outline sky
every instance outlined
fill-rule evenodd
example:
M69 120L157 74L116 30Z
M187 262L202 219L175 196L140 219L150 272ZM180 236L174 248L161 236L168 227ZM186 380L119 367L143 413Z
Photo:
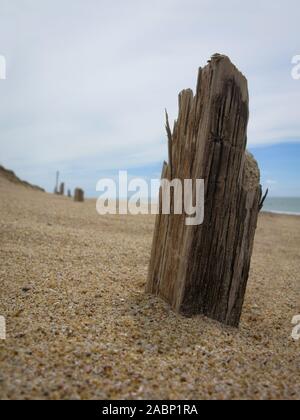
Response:
M128 169L130 176L159 177L163 160L167 158L167 146L164 125L164 109L167 107L171 121L177 117L177 98L180 91L188 87L195 89L198 67L204 66L211 55L217 52L227 54L248 79L250 96L250 118L247 145L260 163L263 188L270 188L270 196L300 196L300 79L296 80L292 77L292 58L300 54L299 33L300 4L298 0L254 0L248 3L235 0L76 0L0 0L0 55L6 59L6 80L0 80L0 164L14 170L20 177L52 191L54 187L56 170L60 171L62 180L71 188L82 186L89 196L96 196L96 184L99 178L113 176L120 170Z

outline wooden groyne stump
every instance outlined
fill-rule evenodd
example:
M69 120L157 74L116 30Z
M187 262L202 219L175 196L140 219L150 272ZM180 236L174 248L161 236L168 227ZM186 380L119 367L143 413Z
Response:
M84 202L84 191L82 189L78 188L76 188L74 192L74 201L77 202Z
M54 190L54 194L57 194L58 196L59 192L58 184L59 182L59 171L57 171L56 174L56 182Z
M185 226L186 215L169 214L158 214L156 222L146 290L165 299L177 312L187 316L203 314L228 325L237 327L239 325L248 277L255 232L262 193L258 165L251 155L246 152L248 118L249 114L247 80L237 69L226 56L215 54L205 68L199 70L198 82L195 96L191 90L185 90L179 94L179 115L172 132L167 121L167 129L169 140L169 163L164 165L162 178L171 179L205 179L205 215L203 224L196 226Z
M65 188L65 184L63 183L61 183L60 186L59 191L59 195L64 195Z

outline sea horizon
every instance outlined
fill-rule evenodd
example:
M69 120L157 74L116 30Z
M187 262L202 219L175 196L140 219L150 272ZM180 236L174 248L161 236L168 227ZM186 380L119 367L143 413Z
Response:
M262 211L264 212L268 212L278 214L295 215L300 216L300 197L267 197L264 204Z

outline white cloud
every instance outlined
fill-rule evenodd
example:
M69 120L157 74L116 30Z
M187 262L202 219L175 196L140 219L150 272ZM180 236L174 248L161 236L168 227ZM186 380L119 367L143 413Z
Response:
M0 0L0 53L7 58L7 81L0 81L0 139L1 160L9 166L17 165L21 162L34 166L93 159L103 169L151 164L164 159L166 152L164 126L164 108L167 107L172 118L177 116L177 93L184 88L195 86L198 66L202 66L213 52L227 53L249 79L251 106L249 145L271 144L289 140L300 141L300 121L299 116L300 82L291 78L291 59L299 50L298 18L300 10L299 2L295 0L279 1L253 1L247 4L234 0L223 2L215 0L154 0L150 1L67 0L63 2L56 0Z

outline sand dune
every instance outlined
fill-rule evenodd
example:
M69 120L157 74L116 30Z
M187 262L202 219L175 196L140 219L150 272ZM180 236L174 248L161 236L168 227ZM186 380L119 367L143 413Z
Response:
M300 399L300 370L299 343L291 338L293 316L300 314L299 288L300 238L300 218L265 214L260 215L249 283L240 330L234 330L202 317L188 319L175 315L164 302L144 293L154 222L154 216L99 216L96 212L94 199L81 204L66 198L29 190L0 177L0 280L1 284L0 313L7 319L7 341L0 341L0 395L1 399L50 398L98 398L195 399L205 398Z
M34 185L31 184L26 181L21 180L14 172L5 168L1 165L0 166L0 178L2 178L4 180L10 181L10 182L15 184L21 186L35 190L42 191L40 192L45 192L45 190L38 186Z

